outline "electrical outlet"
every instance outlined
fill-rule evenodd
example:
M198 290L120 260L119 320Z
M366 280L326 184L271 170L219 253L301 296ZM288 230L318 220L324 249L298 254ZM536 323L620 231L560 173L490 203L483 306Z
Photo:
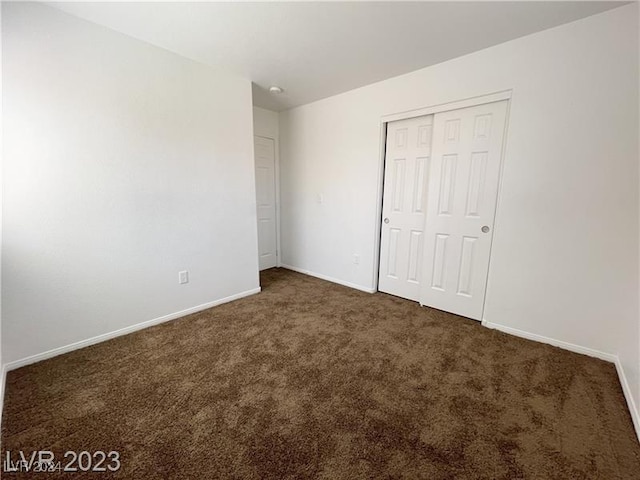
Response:
M185 284L189 283L189 272L187 271L180 271L179 274L179 284Z
M317 203L319 204L323 204L324 202L324 195L321 193L320 192L317 196Z
M360 258L358 254L354 254L353 257L353 262L355 265L359 265L359 262Z

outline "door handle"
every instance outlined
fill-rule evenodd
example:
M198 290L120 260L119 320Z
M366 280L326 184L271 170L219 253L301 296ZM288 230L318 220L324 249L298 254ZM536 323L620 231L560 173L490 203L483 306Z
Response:
M485 225L486 226L482 226L481 231L484 233L488 233L490 231L490 227Z
M384 218L384 220L383 220L385 224L388 224L390 220L388 219L390 218Z

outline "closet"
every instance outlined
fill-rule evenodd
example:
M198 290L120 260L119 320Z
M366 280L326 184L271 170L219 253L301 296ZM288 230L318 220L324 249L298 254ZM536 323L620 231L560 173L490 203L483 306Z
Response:
M477 320L482 320L499 183L508 101L504 100L387 123L383 190L379 282L378 290Z

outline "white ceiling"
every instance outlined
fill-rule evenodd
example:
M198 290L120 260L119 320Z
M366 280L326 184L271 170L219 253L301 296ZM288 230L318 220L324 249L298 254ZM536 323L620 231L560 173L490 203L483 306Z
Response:
M209 65L238 73L254 81L254 104L271 110L282 110L425 67L519 37L614 8L629 2L590 1L500 2L362 2L246 3L150 3L77 3L55 2L49 4L64 11ZM270 85L278 85L285 89L285 94L274 96L265 91Z

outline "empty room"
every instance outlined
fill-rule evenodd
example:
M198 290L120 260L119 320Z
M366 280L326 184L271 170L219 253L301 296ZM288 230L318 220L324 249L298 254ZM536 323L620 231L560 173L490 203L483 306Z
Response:
M261 2L1 2L2 166L0 352L1 478L242 479L583 479L640 480L640 4L614 1Z

